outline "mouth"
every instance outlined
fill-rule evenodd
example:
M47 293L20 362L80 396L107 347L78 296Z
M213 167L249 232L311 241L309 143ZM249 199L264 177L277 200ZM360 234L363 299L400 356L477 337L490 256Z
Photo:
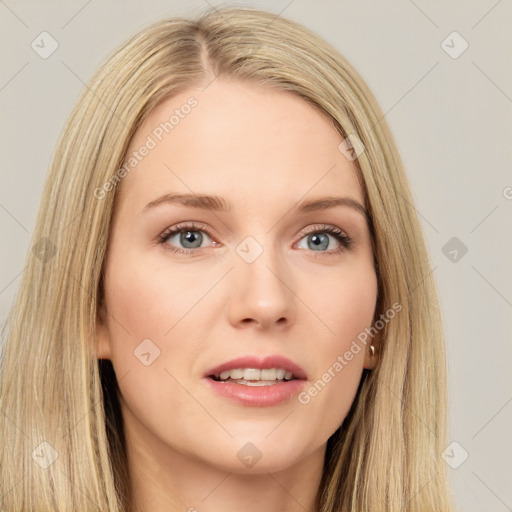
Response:
M204 380L212 391L223 397L247 406L254 406L265 407L279 404L290 399L304 388L307 381L307 376L304 370L297 364L285 357L276 355L266 357L248 356L237 358L217 366L204 374Z

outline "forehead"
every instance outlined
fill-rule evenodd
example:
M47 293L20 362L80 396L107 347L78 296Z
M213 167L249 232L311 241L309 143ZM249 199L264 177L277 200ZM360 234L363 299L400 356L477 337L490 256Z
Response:
M217 79L205 89L192 88L164 101L149 114L132 139L125 162L134 152L139 154L130 173L122 180L119 192L123 202L128 201L141 208L155 196L165 192L204 193L228 197L231 203L243 202L249 208L248 199L257 195L261 202L265 199L271 205L296 201L309 194L313 195L343 193L364 204L364 197L357 178L355 165L337 148L343 139L335 128L329 116L295 94L241 82L229 82ZM151 149L139 151L145 146Z

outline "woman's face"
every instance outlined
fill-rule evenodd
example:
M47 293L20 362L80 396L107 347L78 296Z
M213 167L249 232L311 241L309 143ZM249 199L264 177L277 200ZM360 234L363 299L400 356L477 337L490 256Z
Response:
M363 368L372 366L366 347L360 343L358 352L353 342L372 322L376 303L377 287L369 230L363 213L364 195L357 178L354 163L338 148L342 140L330 120L296 95L218 79L205 89L190 89L159 105L139 128L128 151L134 166L119 183L105 269L106 314L98 320L98 357L111 360L117 376L125 428L132 447L162 461L182 456L234 472L280 471L325 448L326 441L342 423L354 399ZM302 209L306 203L324 198L344 198L336 207L321 203ZM216 196L222 200L201 199L170 200L171 195ZM228 369L241 370L222 374L230 381L216 381L210 377ZM283 370L291 371L296 380L281 382ZM278 372L254 372L263 369L278 368ZM183 228L182 234L168 231Z

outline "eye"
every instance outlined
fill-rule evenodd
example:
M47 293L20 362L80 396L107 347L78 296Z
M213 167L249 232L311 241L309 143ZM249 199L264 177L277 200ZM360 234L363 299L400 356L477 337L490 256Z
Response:
M197 252L198 249L202 248L202 243L205 238L202 234L206 234L206 238L211 238L211 233L203 226L198 226L193 223L188 224L179 224L169 228L158 237L160 243L168 250L174 253L191 254ZM170 243L173 238L177 239L172 244ZM175 244L180 244L182 247L176 247Z
M203 243L206 239L211 239L213 234L203 225L199 225L192 223L183 223L171 227L164 231L158 238L158 242L167 250L176 253L192 255L197 253L200 249L204 248ZM299 236L307 240L307 248L313 252L325 253L329 255L335 255L340 253L349 248L352 243L352 239L342 230L334 226L317 224L302 230ZM330 244L332 238L339 244L339 247L331 250L327 250ZM220 245L216 241L212 241L214 247ZM298 247L302 249L305 247Z
M331 255L340 253L349 248L352 243L352 239L342 230L334 226L326 225L315 225L307 228L300 233L305 236L300 240L306 239L307 246L306 249L310 249L314 252L325 252ZM338 242L339 247L333 250L321 250L328 248L331 238L334 238Z

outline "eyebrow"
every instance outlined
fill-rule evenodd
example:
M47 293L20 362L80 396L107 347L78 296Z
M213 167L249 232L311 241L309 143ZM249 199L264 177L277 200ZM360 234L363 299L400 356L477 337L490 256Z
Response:
M180 204L185 206L214 211L227 212L231 210L232 206L229 202L220 196L201 194L186 194L170 193L161 196L150 202L144 207L143 212L150 210L162 204ZM298 204L294 209L297 213L306 213L325 210L339 206L350 207L363 215L368 222L369 216L364 206L354 199L347 197L337 197L331 196L319 198L309 200Z

